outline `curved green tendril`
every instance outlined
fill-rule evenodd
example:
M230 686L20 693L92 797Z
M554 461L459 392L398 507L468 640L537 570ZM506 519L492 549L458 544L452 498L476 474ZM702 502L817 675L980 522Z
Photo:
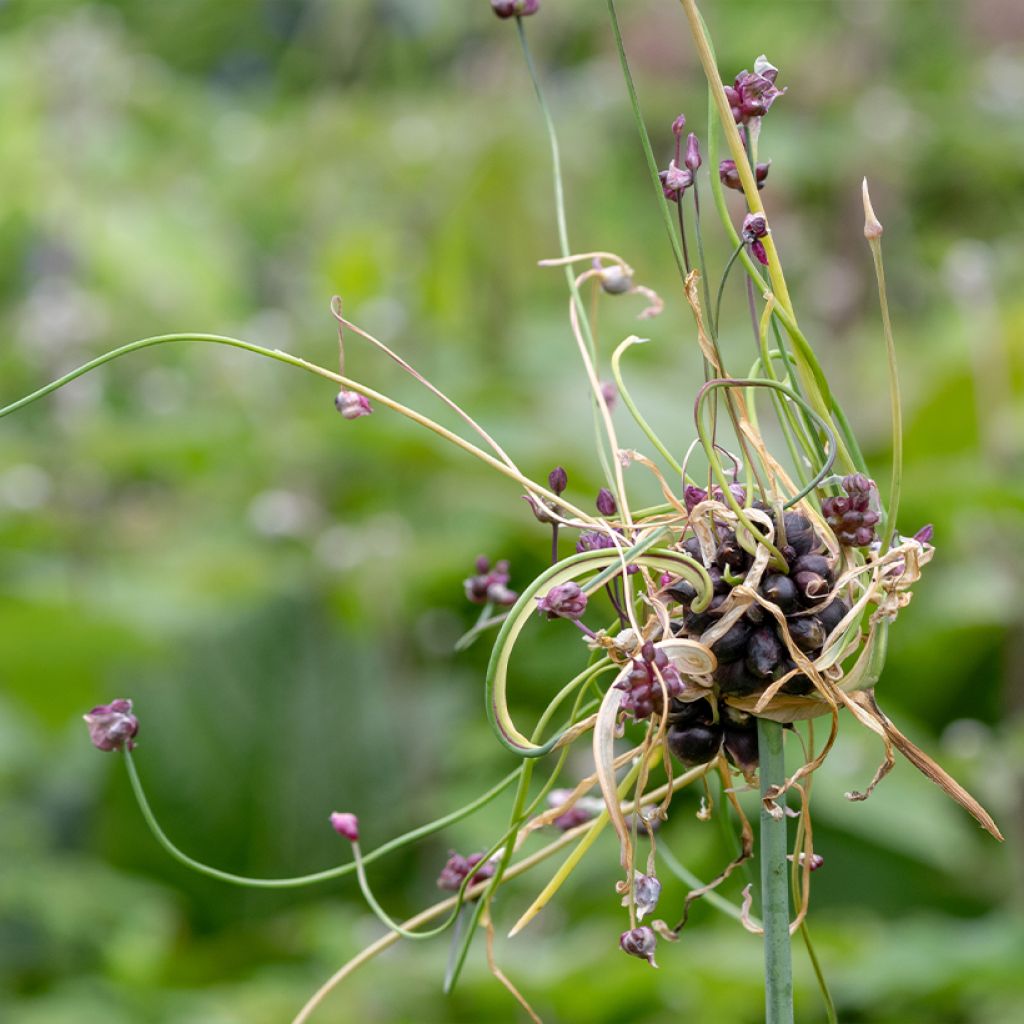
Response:
M692 483L691 478L685 474L682 466L655 432L640 411L630 394L624 383L621 370L621 358L627 348L634 344L642 344L649 340L632 336L623 341L615 350L611 358L611 370L621 399L637 424L655 447L676 473L687 483Z
M132 788L141 813L154 837L171 857L192 870L227 883L245 887L268 889L294 888L341 878L358 870L354 862L311 874L287 878L256 878L227 872L202 863L180 850L168 837L159 824L146 796L131 753L124 751L125 762ZM488 804L509 787L520 775L523 769L521 765L481 796L461 808L385 843L365 855L362 862L369 864L391 852L431 835L467 817Z
M805 498L828 474L835 459L837 446L834 432L826 421L821 417L793 390L780 382L758 378L713 379L701 387L695 405L695 419L698 432L706 451L710 453L710 443L701 412L703 403L709 392L717 388L747 387L752 388L762 387L779 391L795 403L801 405L829 438L830 446L823 466L809 484L786 502L783 507L788 509ZM739 517L741 522L759 542L763 544L781 559L781 554L749 522L729 490L726 478L717 462L712 463L725 497Z
M644 565L656 571L672 573L686 578L699 593L692 606L697 611L703 610L710 601L713 589L706 569L690 557L680 552L665 550L634 554L632 550L622 553L613 549L600 549L574 555L545 571L523 591L504 623L495 642L486 676L487 711L489 720L501 742L511 751L521 757L533 759L541 757L552 751L566 734L561 731L542 744L528 739L513 724L507 706L507 671L512 650L522 630L537 610L535 598L555 586L578 579L597 569L605 570L585 582L581 587L588 596L605 584L604 576L621 572L623 563Z

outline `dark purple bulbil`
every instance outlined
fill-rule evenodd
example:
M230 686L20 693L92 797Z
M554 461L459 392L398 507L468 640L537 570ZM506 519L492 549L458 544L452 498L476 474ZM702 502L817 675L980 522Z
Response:
M549 473L548 480L550 490L558 496L566 489L568 483L566 470L562 466L557 466Z
M746 69L737 75L731 87L725 87L726 96L737 124L747 124L753 119L763 117L777 98L785 93L785 89L779 89L775 84L779 69L770 64L765 56L761 55L755 62L753 73Z
M506 19L518 16L529 16L539 11L540 0L491 0L492 9L499 18Z
M473 869L484 858L484 854L479 852L463 856L452 850L448 859L437 880L438 888L449 891L458 891L461 887L463 882ZM473 873L473 882L483 881L493 876L495 868L494 863L488 862Z
M489 560L481 554L476 561L477 574L467 578L463 582L466 598L474 604L484 605L489 603L501 606L510 606L515 603L518 595L507 587L510 577L508 560L499 560L492 568Z
M851 547L866 547L876 539L876 526L879 521L879 514L871 507L873 493L876 489L874 483L863 474L858 473L843 477L842 486L847 495L827 498L822 501L822 512L828 524L834 531L841 544Z
M135 747L134 738L137 734L139 726L137 718L132 714L132 701L128 699L116 699L109 704L95 707L82 717L87 724L91 742L98 749L109 752L125 749L131 750Z

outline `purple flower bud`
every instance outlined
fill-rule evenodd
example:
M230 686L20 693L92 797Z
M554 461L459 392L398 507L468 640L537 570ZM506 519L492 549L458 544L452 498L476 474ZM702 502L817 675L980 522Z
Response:
M615 546L615 542L610 535L599 531L586 531L581 534L577 541L576 550L578 553L586 551L607 549Z
M759 240L754 240L751 244L751 251L760 264L767 266L769 262L764 244Z
M685 165L691 172L695 173L700 167L702 163L699 146L699 141L696 135L691 132L688 136L686 146Z
M565 468L558 466L549 473L548 480L550 490L559 496L567 487L567 474Z
M677 139L681 138L682 134L685 129L686 123L686 119L684 114L680 114L672 123L672 133Z
M587 607L587 597L575 582L568 582L553 587L542 597L536 598L540 611L546 612L549 618L563 617L574 620L580 620Z
M616 514L617 508L616 502L610 491L606 488L602 487L599 491L596 500L596 506L599 513L603 516L612 516Z
M110 752L124 749L131 750L135 748L134 738L137 734L139 725L137 718L132 713L132 701L128 699L116 699L109 704L95 707L82 717L87 724L91 742L98 749Z
M708 492L701 488L691 485L687 485L684 490L684 500L685 506L688 512L692 512L696 506L708 498Z
M654 957L657 939L653 929L648 926L642 926L622 933L620 937L620 948L629 955L646 960L653 967L657 967Z
M465 857L452 850L450 855L437 880L438 888L449 891L458 891L461 887L463 882L473 869L483 860L484 854L480 852ZM495 866L492 862L487 862L473 873L473 882L482 881L494 876Z
M330 823L333 829L342 837L354 843L358 841L359 837L359 825L357 815L346 812L333 812L330 816Z
M537 12L539 8L539 0L491 0L492 9L499 18L506 19L516 16L528 16Z
M340 390L335 399L335 406L338 412L347 420L352 420L369 415L374 411L368 398L354 391Z
M601 382L601 393L609 412L614 409L618 399L618 390L614 382L606 382Z
M913 535L913 539L922 545L931 544L934 533L934 528L933 524L927 524L919 530Z
M653 875L636 874L634 880L634 898L638 919L642 920L646 914L653 912L657 905L662 887L660 881Z

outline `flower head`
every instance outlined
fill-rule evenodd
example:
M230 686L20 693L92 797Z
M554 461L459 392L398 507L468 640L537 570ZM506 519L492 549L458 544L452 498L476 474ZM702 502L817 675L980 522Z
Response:
M748 213L743 221L741 236L744 241L749 244L754 255L762 265L768 265L768 259L762 239L769 233L766 219L762 213Z
M99 749L105 751L131 750L135 747L134 740L140 726L137 719L132 713L132 701L128 699L116 699L109 704L95 707L82 717L87 724L91 742Z
M724 89L737 124L747 124L752 120L764 116L777 98L787 90L778 88L775 83L779 70L771 64L764 55L760 55L755 63L753 72L746 70L737 75L732 86Z
M515 603L518 595L507 587L510 580L509 561L500 559L492 568L489 559L482 555L476 561L477 574L464 579L463 584L466 598L474 604L484 605L489 603L504 606L510 606Z
M730 159L719 161L719 176L723 185L733 190L742 191L742 184L738 170L734 161ZM770 161L756 164L755 171L755 179L758 190L763 188L770 169Z
M542 597L536 598L540 611L546 612L550 619L561 617L579 621L587 607L587 596L575 582L568 582L553 587Z
M633 896L639 921L647 914L653 912L657 905L662 887L660 881L654 875L646 875L637 873L634 879L634 892Z
M835 532L841 544L851 547L866 547L876 539L876 526L880 518L879 513L872 508L872 496L878 492L873 482L863 474L857 473L843 477L842 486L847 495L827 498L822 501L821 508L826 521Z
M355 814L346 812L333 812L330 816L330 823L332 827L339 835L351 842L357 842L359 838L359 825L357 816Z
M671 201L678 202L685 191L692 185L694 180L692 171L685 167L679 167L675 160L671 160L667 170L659 172L659 177L665 197Z
M335 398L335 406L338 412L347 420L351 420L370 415L373 411L370 401L363 395L353 391L340 390Z
M620 706L627 711L638 721L648 718L655 713L662 713L664 704L662 683L670 699L681 694L684 689L684 683L678 670L670 661L664 651L648 643L644 645L642 657L632 661L628 672L615 684L616 688L624 691Z
M657 967L654 957L657 940L653 929L648 926L642 926L622 933L620 937L620 948L628 954L647 961L653 967Z
M539 0L491 0L492 11L501 19L507 19L512 17L532 15L539 10Z
M457 892L461 887L463 882L470 873L484 858L484 854L479 852L463 856L452 850L437 880L438 887L444 890ZM495 869L493 862L487 862L473 873L473 881L483 881L493 876Z

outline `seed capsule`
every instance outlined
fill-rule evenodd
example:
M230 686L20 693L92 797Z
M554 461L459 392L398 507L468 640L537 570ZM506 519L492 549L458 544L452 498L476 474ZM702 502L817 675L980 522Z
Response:
M810 521L801 513L790 511L783 514L783 519L787 545L792 546L796 552L798 556L808 554L817 545L817 539Z
M814 573L825 579L830 587L834 579L832 571L827 559L823 555L813 554L803 554L792 565L791 570L794 575L804 572Z
M773 628L766 627L754 631L751 635L747 645L746 667L752 675L762 679L769 679L782 657L782 647Z
M713 725L692 724L681 727L672 727L667 731L666 740L669 749L681 763L687 766L693 767L707 763L717 755L722 743L723 731L721 724Z
M811 679L805 674L799 674L790 678L781 688L780 692L790 695L806 696L814 691L814 685ZM777 679L794 669L795 665L793 661L785 659L778 670Z
M720 663L734 661L743 657L747 649L748 639L752 633L750 624L740 619L718 640L712 646L712 650Z
M799 572L794 574L793 580L802 599L804 604L815 604L827 595L829 590L829 583L825 578L815 572Z
M834 598L825 608L817 613L827 636L830 635L850 610L849 604L841 598Z
M727 728L724 733L724 750L729 761L745 773L749 773L752 769L757 767L759 762L758 737L756 728L736 729Z
M719 693L725 695L745 696L763 690L765 686L765 681L757 678L748 672L744 661L735 661L719 666L714 675Z
M684 579L680 579L675 582L666 591L670 596L681 604L687 605L697 597L697 589L688 581Z
M812 652L820 650L826 637L826 632L820 620L813 616L800 616L787 620L787 627L795 645L803 651Z
M749 566L750 556L738 543L735 534L730 531L720 541L716 557L717 564L723 571L727 568L733 570L734 574L744 570Z
M798 594L796 585L790 577L782 574L773 574L766 577L761 587L761 592L765 598L778 606L781 611L787 612L793 608L797 602Z

